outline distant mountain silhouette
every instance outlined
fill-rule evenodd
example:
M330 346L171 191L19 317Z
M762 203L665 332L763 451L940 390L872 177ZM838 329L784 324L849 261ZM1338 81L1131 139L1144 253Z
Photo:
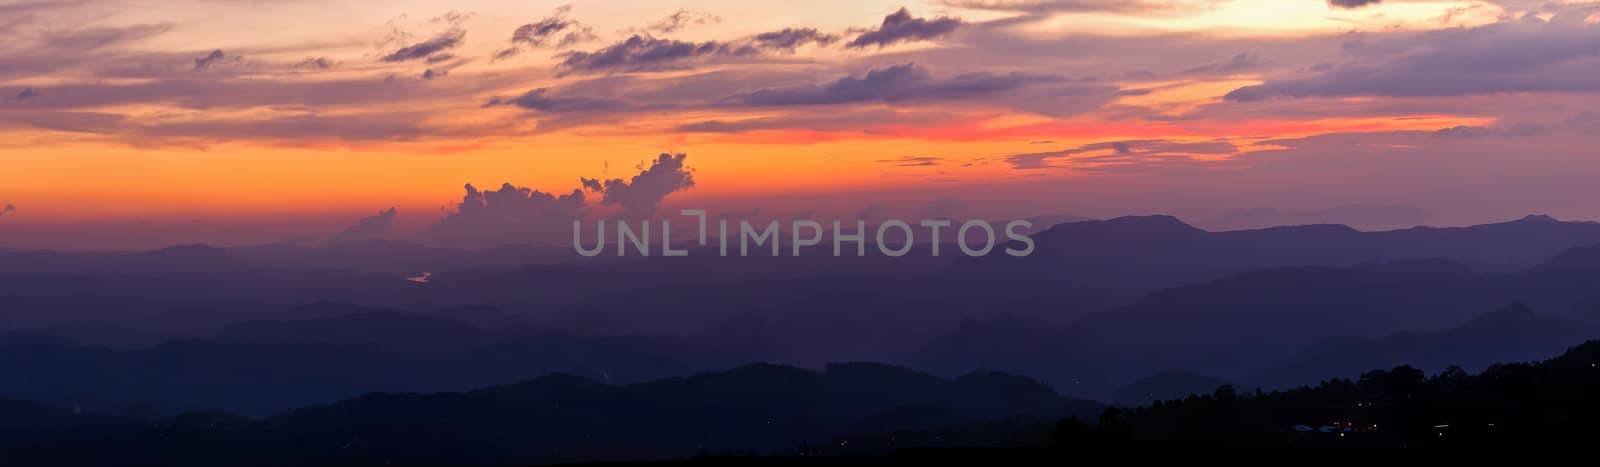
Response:
M1068 394L1106 399L1116 387L1163 369L1180 369L1232 378L1266 367L1327 337L1443 327L1508 302L1507 291L1490 276L1475 273L1460 264L1441 260L1419 260L1351 267L1308 267L1258 270L1203 285L1161 290L1129 305L1094 313L1072 324L1055 324L1026 320L971 322L948 337L937 338L913 357L913 366L944 374L978 362L985 368L1035 375Z
M1310 210L1286 210L1270 208L1254 208L1233 210L1226 213L1211 226L1225 230L1254 229L1291 225L1332 224L1348 225L1364 229L1386 229L1407 228L1426 224L1433 216L1428 210L1409 205L1374 203L1365 203Z
M1062 398L1043 385L1021 377L979 372L949 381L886 365L849 363L833 365L823 372L766 364L624 386L608 385L573 376L552 375L520 383L457 393L425 394L372 394L332 404L302 408L256 422L216 413L192 413L117 435L58 445L46 443L11 450L16 459L51 459L54 465L120 464L129 459L164 465L200 465L226 454L229 465L303 465L399 463L406 465L518 465L564 461L647 459L682 457L704 452L769 452L796 446L806 441L901 430L923 430L1011 417L1091 417L1101 412L1102 404Z
M1375 339L1352 339L1310 350L1251 378L1252 384L1270 389L1314 384L1330 377L1353 377L1365 370L1407 365L1435 373L1455 364L1469 372L1480 372L1490 364L1535 361L1575 345L1600 336L1600 326L1588 325L1549 315L1539 315L1525 305L1515 304L1504 309L1482 315L1454 328L1437 332L1403 332Z
M533 264L550 264L578 259L571 247L511 245L481 251L461 250L374 239L363 239L338 242L321 246L290 245L286 244L234 247L226 249L229 256L249 265L285 269L347 269L364 272L400 276L422 273L508 265Z
M1453 259L1479 271L1518 271L1537 265L1572 247L1600 244L1600 223L1557 221L1546 216L1530 216L1511 222L1454 228L1418 227L1393 231L1364 232L1340 225L1308 225L1209 233L1169 216L1144 216L1061 224L1033 236L1038 249L1027 258L992 257L976 258L960 261L957 270L975 278L992 277L986 284L1015 280L1069 287L1145 290L1195 284L1252 270L1298 266L1341 266L1412 259L1439 258Z
M370 240L315 247L271 246L221 249L192 245L144 253L0 253L21 262L0 262L0 300L7 305L0 332L39 330L88 346L102 345L132 352L172 339L205 340L232 325L230 343L251 335L256 344L291 345L285 339L395 353L404 361L428 353L456 353L513 337L627 335L734 355L733 363L761 360L807 365L855 359L902 362L947 376L985 368L1035 375L1068 394L1109 398L1121 384L1170 368L1240 380L1330 337L1444 329L1514 301L1575 320L1600 314L1600 295L1587 268L1600 264L1587 246L1600 243L1600 224L1561 221L1539 216L1483 226L1368 232L1327 225L1210 233L1163 215L1058 224L1035 235L1036 252L1022 259L999 253L973 259L947 248L936 258L924 244L908 257L719 257L710 246L689 257L612 258L552 263L526 247L470 252ZM369 311L409 313L389 324L329 321L314 325L285 323ZM305 303L349 303L359 309L325 314L312 308L282 311ZM440 266L425 284L405 280L419 268ZM445 317L479 329L425 324L431 317ZM599 378L596 365L571 364Z
M231 325L220 330L217 334L219 338L233 340L302 341L344 344L368 344L391 351L408 354L419 355L486 345L506 338L498 333L484 330L461 321L439 316L388 311L366 312L300 321L254 322Z
M1161 290L1125 306L1094 313L1077 322L1064 325L1025 318L971 321L947 336L935 338L912 358L912 366L941 374L979 367L1034 375L1066 393L1086 397L1109 398L1115 387L1162 369L1183 369L1240 381L1332 338L1351 336L1379 336L1409 331L1430 332L1447 329L1516 301L1556 315L1582 319L1600 304L1600 293L1589 270L1600 271L1600 257L1592 246L1566 250L1545 263L1519 273L1480 273L1448 260L1416 260L1345 267L1301 267L1257 270L1201 285ZM1515 355L1520 343L1485 338L1484 358ZM1548 346L1531 350L1548 353Z
M515 332L490 332L444 317L387 312L370 312L301 321L254 323L228 328L220 337L177 340L134 351L82 346L41 333L14 333L0 340L0 393L116 414L140 403L166 413L188 410L215 409L255 416L271 415L291 407L336 400L368 392L425 392L462 390L553 373L569 373L619 383L644 381L744 363L743 359L713 352L694 350L656 340L627 337L585 337Z

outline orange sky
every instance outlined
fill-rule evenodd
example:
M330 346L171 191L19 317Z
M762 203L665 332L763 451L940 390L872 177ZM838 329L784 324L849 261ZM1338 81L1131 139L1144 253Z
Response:
M1511 138L1517 128L1573 127L1589 91L1534 75L1589 66L1585 53L1533 65L1486 91L1412 87L1400 73L1416 66L1467 66L1518 57L1489 40L1452 39L1478 49L1445 50L1445 34L1507 36L1531 43L1585 39L1595 32L1592 7L1527 6L1507 1L1393 1L1359 9L1334 8L1322 1L1176 1L1145 9L1118 3L1018 0L1005 2L822 2L799 9L788 2L591 2L565 7L555 2L87 2L79 4L0 3L8 20L0 32L0 206L15 205L0 221L0 242L9 227L171 219L250 220L349 215L398 206L416 230L456 207L466 183L491 188L505 182L560 194L578 188L580 177L629 178L659 153L688 153L696 184L667 195L667 203L741 206L753 199L828 199L825 211L852 212L886 192L953 193L978 199L1009 183L1109 187L1160 186L1178 170L1251 173L1261 159L1244 155L1284 150L1282 141L1345 133L1383 135L1465 128ZM1080 201L1034 206L1038 212L1114 209ZM560 26L546 36L516 36L522 24ZM1391 71L1397 78L1377 85L1346 82ZM1259 88L1284 96L1261 101L1239 93ZM1337 202L1361 202L1360 196L1339 192ZM838 193L862 193L862 199L840 201ZM1549 173L1571 173L1570 166L1550 165Z

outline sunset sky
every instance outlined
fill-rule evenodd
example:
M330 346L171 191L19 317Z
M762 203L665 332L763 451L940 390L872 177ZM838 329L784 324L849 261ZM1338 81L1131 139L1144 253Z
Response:
M438 224L475 215L463 208L464 185L494 191L506 183L561 196L578 190L584 199L571 210L589 217L693 207L771 217L852 218L866 212L988 218L1070 213L1090 217L1170 212L1201 226L1235 208L1314 210L1353 205L1403 205L1427 211L1430 224L1486 223L1538 212L1573 219L1600 219L1600 3L1547 1L1301 0L587 1L48 0L0 1L0 209L0 246L105 249L201 242L229 244L324 240L385 209L383 236L449 243ZM640 176L664 153L687 154L679 177ZM621 179L632 192L585 186L584 179ZM495 215L521 215L506 204Z

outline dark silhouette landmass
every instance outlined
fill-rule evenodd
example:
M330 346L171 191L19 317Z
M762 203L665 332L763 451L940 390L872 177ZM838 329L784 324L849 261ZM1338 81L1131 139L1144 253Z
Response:
M973 373L951 381L882 364L850 363L832 365L824 372L765 364L631 385L609 385L571 375L552 375L520 383L458 393L420 394L371 394L327 405L309 406L259 421L215 411L191 412L153 421L87 419L28 403L6 400L0 408L24 416L0 418L0 434L25 430L32 426L57 426L66 431L0 441L5 457L17 462L49 461L52 465L118 465L129 461L165 465L306 465L353 464L446 465L510 465L564 461L649 459L685 457L704 452L778 452L811 440L826 440L841 436L920 430L1023 417L1043 420L1097 415L1103 404L1063 398L1042 384L1020 377L996 373Z
M192 412L152 422L77 413L0 397L0 461L60 465L509 465L571 461L696 458L692 463L770 463L798 456L881 463L934 458L1020 461L1062 458L1072 453L1134 449L1301 448L1513 449L1585 446L1595 433L1592 422L1600 407L1592 393L1600 387L1600 341L1591 341L1543 362L1495 364L1476 376L1454 366L1431 376L1410 366L1364 372L1356 379L1335 378L1288 391L1244 391L1225 384L1210 392L1129 409L1062 398L1046 387L1022 377L978 372L951 381L881 364L838 364L821 373L776 365L753 365L725 371L619 387L563 374L456 394L372 394L328 405L311 406L259 421L217 412Z
M689 257L575 257L570 250L521 246L470 252L364 239L321 246L276 245L228 248L191 245L146 252L59 252L0 249L0 447L0 464L115 464L131 458L167 465L211 465L230 452L268 465L407 462L498 464L763 453L873 456L908 448L1043 448L1053 440L1091 440L1098 446L1328 445L1327 432L1356 438L1349 404L1390 403L1378 417L1403 428L1464 409L1497 415L1518 406L1556 419L1550 426L1584 432L1561 417L1587 416L1586 405L1547 405L1533 386L1501 386L1501 378L1589 384L1553 364L1518 365L1600 336L1600 224L1530 217L1494 225L1367 232L1327 224L1210 233L1164 215L1062 223L1036 231L1034 255L968 258L951 245L915 244L907 258L869 256L725 257L693 244ZM1424 431L1368 432L1371 447L1405 444ZM1420 408L1391 402L1396 394L1444 402ZM1084 398L1138 408L1104 415ZM1525 440L1543 436L1524 419L1508 418ZM1402 364L1408 369L1290 389ZM1426 393L1386 393L1385 384L1428 389ZM1209 435L1199 421L1224 427ZM1415 368L1440 375L1412 378Z

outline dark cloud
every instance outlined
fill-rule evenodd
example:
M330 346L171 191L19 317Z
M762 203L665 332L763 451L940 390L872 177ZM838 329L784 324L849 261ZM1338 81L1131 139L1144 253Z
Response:
M318 69L330 69L337 66L337 62L325 57L308 57L294 65L295 68Z
M538 22L523 25L514 30L511 39L511 44L524 44L536 47L543 47L549 39L574 26L576 22L565 18L549 17Z
M1382 2L1382 0L1327 0L1328 5L1335 8L1352 9L1378 4Z
M571 5L558 7L553 15L532 23L524 24L513 31L510 41L510 46L496 53L494 57L497 60L505 59L520 54L526 48L539 48L548 46L567 47L580 43L599 39L592 28L566 16L571 11Z
M718 16L702 12L681 9L647 26L644 30L660 34L671 34L682 30L691 25L700 25L720 23L722 19Z
M1061 78L1056 76L1018 72L1005 73L975 72L944 78L933 77L929 71L917 65L909 63L871 70L861 77L844 77L825 84L782 88L769 88L731 97L725 100L743 105L761 106L824 105L876 101L891 102L921 99L949 99L992 95L1040 83L1061 82Z
M549 39L554 36L556 32L566 31L554 45L561 47L569 46L578 43L598 39L592 28L570 20L558 20L559 22L552 24L525 25L514 32L512 42L525 44L537 47L545 46ZM530 26L534 26L534 30L525 30Z
M194 59L194 64L193 71L205 71L212 67L230 60L221 49L216 49L203 57ZM231 60L238 61L237 56Z
M904 157L893 159L885 159L876 161L879 163L889 164L900 167L917 167L936 166L941 164L944 160L944 158L924 156L904 156Z
M21 90L14 98L18 101L24 101L33 98L37 97L41 94L33 88L29 87Z
M695 183L692 170L685 165L686 154L675 155L663 153L639 174L626 181L620 178L601 181L596 179L581 179L581 183L587 190L603 193L602 204L621 206L629 216L643 218L652 216L660 202L669 194L692 187Z
M466 34L465 30L458 28L453 28L427 40L403 47L381 58L385 62L400 62L427 58L437 53L446 51L459 46Z
M430 68L424 71L420 77L421 79L426 80L430 80L448 75L448 71L442 70L437 70Z
M1228 141L1185 142L1165 140L1131 140L1094 143L1065 150L1011 155L1003 158L1016 169L1037 169L1061 167L1084 168L1091 170L1103 170L1134 167L1154 161L1191 161L1193 155L1226 155L1237 154L1240 149ZM1061 159L1069 160L1074 164L1063 166L1054 162Z
M380 211L375 215L362 218L356 224L337 234L331 239L335 242L343 242L363 240L383 239L388 237L397 214L397 209L393 207Z
M634 35L627 39L593 52L574 51L563 54L559 69L564 73L622 73L671 70L689 68L695 60L717 57L724 57L757 55L761 52L752 46L739 46L715 41L701 42L691 42Z
M838 36L821 32L814 28L786 28L781 30L758 34L753 40L758 47L768 49L792 51L796 48L810 43L820 47L828 46L839 40Z
M0 208L0 217L4 217L7 214L15 210L15 205L8 203L2 208Z
M495 97L485 104L486 107L494 106L511 105L527 109L545 112L578 112L612 110L619 110L627 107L626 103L616 100L598 98L554 96L552 90L548 88L538 88L516 97Z
M865 32L846 45L856 48L871 46L881 47L901 42L908 42L928 40L948 35L963 24L961 19L949 17L940 17L932 19L917 18L912 16L905 7L885 17L878 29Z

